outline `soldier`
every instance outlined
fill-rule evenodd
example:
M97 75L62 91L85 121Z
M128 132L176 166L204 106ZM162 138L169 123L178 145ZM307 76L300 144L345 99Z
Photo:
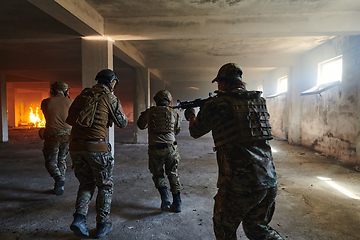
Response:
M68 97L69 93L69 87L65 82L59 81L51 85L50 91L51 97L43 100L41 104L41 109L45 117L46 125L43 135L41 136L44 140L43 154L45 161L45 167L51 176L55 179L54 189L55 195L62 195L64 191L65 179L65 175L67 167L66 160L69 150L69 146L71 126L65 122L68 114L68 110L73 101Z
M244 231L247 237L254 240L269 239L282 239L278 233L268 225L272 218L275 208L275 199L277 192L277 179L270 146L268 140L272 139L271 129L265 99L260 96L262 92L254 91L247 91L242 80L242 69L236 63L229 63L222 66L213 82L218 82L217 96L207 100L196 117L194 109L185 110L185 118L190 121L189 126L190 135L194 138L198 138L211 131L213 136L219 169L217 186L219 190L215 198L213 221L216 240L235 240L237 227L242 222Z
M148 141L149 169L153 176L152 179L161 196L161 210L166 211L181 212L181 205L180 190L181 186L177 170L180 158L175 137L181 130L180 123L180 116L177 111L169 107L173 98L168 90L161 90L154 96L154 100L157 106L152 107L141 113L136 125L142 130L148 128ZM170 206L170 201L167 189L166 181L164 175L164 166L165 168L165 172L168 177L173 198L173 202Z
M99 83L91 88L85 88L75 99L69 110L68 123L73 126L71 133L70 152L73 164L75 175L80 183L77 195L75 208L74 219L70 227L76 236L89 236L85 221L89 205L96 187L98 190L96 201L96 238L100 238L106 235L112 228L112 223L108 221L109 217L113 190L113 178L114 158L112 157L110 144L105 142L107 134L108 127L115 123L118 127L123 128L127 126L127 118L122 109L120 102L113 92L118 81L117 75L111 69L104 69L97 74L95 79Z

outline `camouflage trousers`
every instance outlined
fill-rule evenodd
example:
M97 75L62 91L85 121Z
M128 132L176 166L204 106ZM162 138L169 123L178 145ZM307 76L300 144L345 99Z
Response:
M66 169L67 169L66 158L69 152L69 141L71 140L57 140L45 139L44 144L43 150L43 154L45 161L45 168L54 179L60 177L65 177Z
M97 215L96 220L99 223L108 221L110 212L113 190L113 177L114 159L111 154L111 152L97 152L75 151L70 151L71 157L76 178L77 178L80 184L79 187L75 207L75 213L84 215L86 216L88 212L88 208L96 187L98 188L98 192L96 200L96 211Z
M236 231L241 222L245 233L248 238L254 240L284 240L277 232L277 231L268 226L272 218L275 208L275 199L277 192L277 187L268 188L268 189L251 192L242 192L229 189L222 189L220 188L216 196L214 197L215 201L213 221L215 235L217 240L237 240Z
M148 153L149 155L149 169L153 176L152 178L156 188L163 187L167 186L164 174L164 169L165 167L165 172L168 178L170 186L170 191L174 193L181 191L181 186L177 170L180 159L180 156L176 145L171 145L170 147L163 149L158 150L156 149L149 149Z

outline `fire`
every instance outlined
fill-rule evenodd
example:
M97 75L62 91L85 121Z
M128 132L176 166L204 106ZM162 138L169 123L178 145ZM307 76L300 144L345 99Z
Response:
M39 113L39 107L36 107L35 115L31 106L30 108L30 115L29 113L30 123L31 123L35 126L33 127L39 127L37 128L45 127L46 120L45 122L44 117L42 113L42 119L44 120L41 120Z

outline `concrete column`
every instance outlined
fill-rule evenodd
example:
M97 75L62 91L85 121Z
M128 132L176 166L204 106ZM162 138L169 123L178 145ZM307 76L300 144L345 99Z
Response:
M357 128L356 145L356 170L359 171L360 171L360 83L358 80L357 85L357 94L358 98L357 103Z
M8 140L8 131L7 112L7 108L6 89L6 72L2 71L0 71L0 135L1 137L0 142L7 142Z
M6 93L7 105L8 109L7 110L8 126L11 127L15 127L15 91L14 84L10 82L9 81L6 85Z
M147 143L148 141L147 135L147 131L139 129L136 124L137 120L139 117L141 112L145 111L146 109L150 107L150 73L148 69L142 68L136 68L135 72L134 87L134 142L137 143Z
M150 106L155 103L154 102L153 99L152 99L158 91L165 89L170 90L168 89L167 88L166 84L163 80L151 78L150 81ZM171 93L174 99L175 94L175 93L171 91ZM175 99L175 104L176 104L176 100Z
M105 69L113 69L113 42L109 40L88 40L82 39L82 88L91 87L97 83L95 80L96 75L100 70ZM111 144L112 148L112 154L114 157L114 141L115 139L114 126L109 128L108 133L107 141Z
M289 112L289 127L288 140L289 144L301 145L301 100L300 96L301 92L301 69L299 65L291 67L289 76L288 77L288 91L287 95L288 101L287 101Z

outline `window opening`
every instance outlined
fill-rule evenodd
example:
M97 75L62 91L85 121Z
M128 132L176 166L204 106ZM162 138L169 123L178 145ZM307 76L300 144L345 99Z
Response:
M324 84L338 81L342 82L342 55L335 58L319 63L318 74L318 79L317 84L318 86Z
M287 92L288 77L286 75L285 77L279 78L278 81L278 87L277 91L278 95L280 93Z

